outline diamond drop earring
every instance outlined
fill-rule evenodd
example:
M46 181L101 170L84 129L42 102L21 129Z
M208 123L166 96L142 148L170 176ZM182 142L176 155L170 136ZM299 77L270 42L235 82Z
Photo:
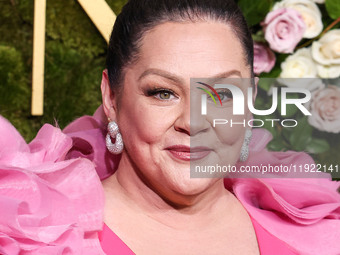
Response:
M252 133L251 129L246 129L244 140L243 144L241 148L240 159L241 162L245 162L248 158L249 154L249 145L251 140L252 134Z
M109 151L113 154L120 154L122 151L124 146L123 144L123 140L117 124L115 121L110 121L108 124L107 128L108 132L106 136L106 146ZM115 144L114 142L113 144L111 139L115 139Z

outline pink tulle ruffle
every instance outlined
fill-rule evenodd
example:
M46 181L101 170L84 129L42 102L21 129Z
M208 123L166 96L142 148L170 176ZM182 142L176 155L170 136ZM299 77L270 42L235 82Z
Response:
M102 229L102 223L104 199L101 184L92 162L83 158L65 160L66 155L72 147L72 139L64 134L59 129L47 124L42 127L37 136L29 145L24 140L12 125L0 116L0 203L1 207L0 216L0 254L10 255L23 254L103 254L96 232Z
M319 173L312 176L315 178L307 178L308 174L296 177L285 174L278 173L270 176L274 178L245 178L225 179L225 186L232 191L245 207L250 215L265 229L274 236L291 246L300 254L316 254L321 255L340 254L340 243L336 240L340 240L340 196L338 191L340 184L331 180L330 175ZM268 130L261 129L254 129L252 140L250 146L250 155L248 161L237 166L245 165L256 166L271 164L273 166L288 165L313 164L314 162L310 156L306 153L290 151L286 152L270 152L266 150L266 145L273 138Z

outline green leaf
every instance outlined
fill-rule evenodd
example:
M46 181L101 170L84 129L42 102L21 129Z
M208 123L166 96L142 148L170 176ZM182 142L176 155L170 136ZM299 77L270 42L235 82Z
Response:
M306 149L307 151L311 153L317 154L325 152L329 150L330 148L330 146L326 139L322 139L314 138L307 144Z
M293 149L297 151L303 151L310 142L313 129L309 124L306 117L303 118L296 121L298 121L298 125L297 126L292 128L293 130L290 137L289 136L289 141L292 146Z
M325 3L326 8L329 15L332 19L336 19L340 17L340 5L339 0L326 0Z
M273 1L274 0L256 0L258 1L250 0L239 0L238 4L242 11L246 19L249 26L252 26L257 24L263 20L270 9L272 5Z
M283 140L282 138L278 138L273 140L268 143L267 148L272 151L281 151L285 149L285 145Z
M280 66L281 65L277 65L270 71L272 72L266 73L262 73L260 74L260 78L275 78L279 76L282 70Z
M268 92L271 87L272 87L274 79L273 81L273 79L269 79L263 78L265 79L259 79L258 86L264 90Z
M263 121L264 125L261 127L267 129L269 131L270 131L274 138L278 136L276 126L276 122L272 123L272 121L267 121L267 119L276 119L275 116L271 115L266 116L254 115L254 119L261 119ZM255 123L258 124L258 122Z
M259 42L266 43L266 41L264 37L264 33L263 30L258 30L256 34L252 34L253 41L255 42Z
M282 132L281 133L283 137L283 140L284 138L287 142L290 141L290 138L292 134L294 129L292 128L282 128Z

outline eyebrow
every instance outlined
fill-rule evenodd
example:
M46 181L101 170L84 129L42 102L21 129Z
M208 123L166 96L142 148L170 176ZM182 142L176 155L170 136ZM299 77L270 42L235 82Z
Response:
M148 69L143 72L138 79L139 82L142 78L143 78L148 75L156 75L161 76L165 78L173 81L177 83L184 83L184 79L173 74L167 71L155 68L152 68ZM227 78L233 75L236 75L242 78L240 71L234 69L229 71L220 73L210 77L203 77L205 78L212 79L216 80L224 78Z

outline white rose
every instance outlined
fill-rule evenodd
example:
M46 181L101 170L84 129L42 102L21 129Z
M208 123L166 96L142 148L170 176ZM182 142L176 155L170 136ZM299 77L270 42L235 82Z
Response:
M312 91L313 90L323 87L323 83L320 79L316 79L317 77L317 71L316 64L312 58L310 48L303 48L298 50L293 54L287 57L285 61L281 63L282 73L281 71L279 82L289 87L293 87L306 88Z
M335 29L327 32L322 36L320 40L313 42L312 47L312 56L314 60L323 65L340 65L340 29Z
M315 63L312 58L310 48L303 48L298 50L293 54L287 57L285 61L281 63L281 67L282 71L280 75L281 78L316 78L317 76L317 72Z
M313 2L309 0L284 0L276 3L273 8L275 10L279 8L292 8L300 12L301 16L302 16L307 28L303 36L305 38L313 38L319 35L323 29L322 16L320 11L317 5Z
M309 107L312 115L308 117L309 124L320 130L335 133L340 133L340 88L335 86L328 86L327 88L318 90L312 93L312 97L311 102Z
M319 77L327 79L337 78L340 77L340 65L332 65L326 66L328 65L323 65L317 64L316 66Z

